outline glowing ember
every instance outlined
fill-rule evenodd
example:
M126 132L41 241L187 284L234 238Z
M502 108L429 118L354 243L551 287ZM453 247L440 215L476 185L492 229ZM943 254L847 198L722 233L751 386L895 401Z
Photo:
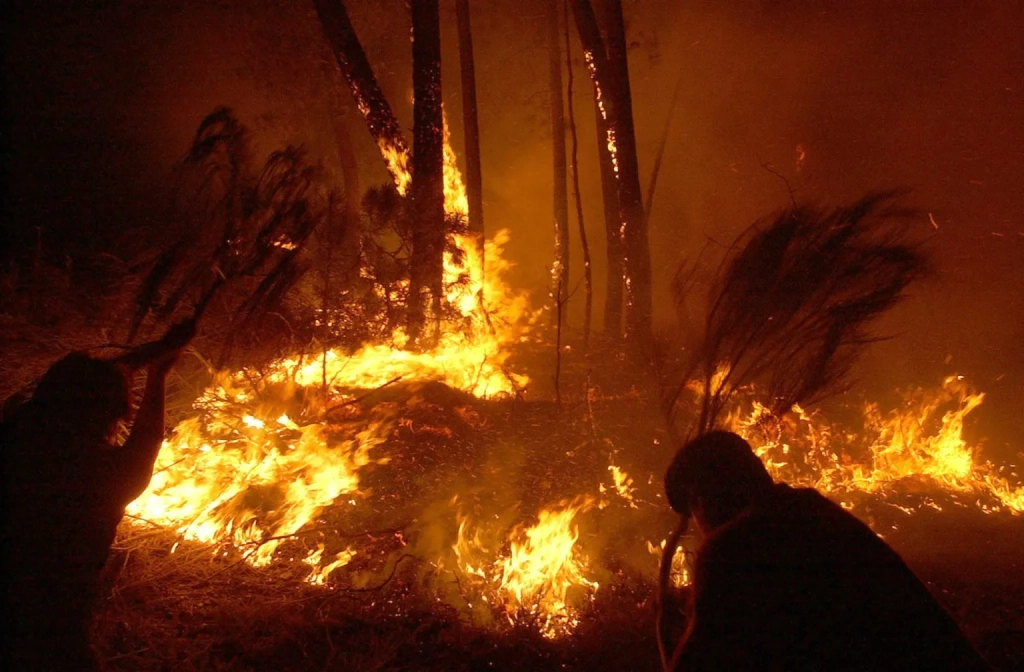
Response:
M485 594L483 600L502 609L510 623L531 621L545 637L555 637L571 630L579 622L575 603L598 588L598 584L586 578L586 564L576 546L578 529L574 522L577 515L594 507L597 502L591 497L578 497L540 511L537 524L529 527L522 525L516 526L508 536L509 550L504 556L490 562L473 560L483 555L494 557L483 540L483 532L460 516L459 537L454 547L460 569L465 575L478 581Z

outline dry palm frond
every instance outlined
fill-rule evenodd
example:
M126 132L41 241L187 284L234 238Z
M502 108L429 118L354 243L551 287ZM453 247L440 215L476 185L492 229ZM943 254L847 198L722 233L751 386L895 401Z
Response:
M255 286L244 301L232 308L227 344L231 345L231 337L274 306L303 273L297 256L324 214L323 200L316 193L319 171L305 163L301 150L290 148L271 154L259 175L251 175L246 150L246 132L228 109L216 109L201 124L189 151L177 167L177 182L173 216L182 232L156 260L140 287L129 333L129 342L133 340L145 319L151 314L163 320L189 302L193 316L199 318L223 287L247 277Z
M794 207L756 223L734 243L712 288L702 338L695 351L688 378L696 375L702 387L697 433L712 429L721 411L739 388L756 382L765 386L768 409L778 416L797 404L814 402L837 390L863 347L874 339L866 331L870 321L897 303L908 285L927 271L927 261L918 246L907 240L905 222L916 213L897 202L901 192L892 191L870 194L851 205L827 211L807 206Z

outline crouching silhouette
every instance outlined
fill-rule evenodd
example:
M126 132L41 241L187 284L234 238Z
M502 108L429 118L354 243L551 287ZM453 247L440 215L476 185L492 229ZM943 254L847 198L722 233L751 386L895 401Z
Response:
M163 438L165 379L183 347L195 335L193 322L173 327L161 341L144 345L118 360L105 362L76 352L61 359L45 373L32 397L1 428L5 515L3 547L6 581L8 670L92 670L98 667L89 644L89 627L96 594L96 585L126 506L147 488ZM131 410L129 381L135 367L147 367L146 387L125 445L112 446L111 438L118 423L128 418Z
M951 617L943 610L897 554L860 521L812 489L799 489L774 483L748 443L735 434L715 430L682 447L665 475L668 500L677 513L692 516L704 538L696 557L687 629L672 655L672 670L894 670L988 670Z

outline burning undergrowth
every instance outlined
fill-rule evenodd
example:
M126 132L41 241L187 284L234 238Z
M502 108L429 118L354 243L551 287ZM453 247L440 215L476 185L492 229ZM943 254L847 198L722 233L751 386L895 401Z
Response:
M335 478L344 491L303 519L282 520L299 509L285 505L289 493L313 481L309 457L289 463L285 445L303 441L301 419L323 405L318 389L272 382L269 389L290 399L292 405L262 407L252 401L232 408L236 421L223 441L201 455L263 448L277 468L298 468L272 485L253 478L269 471L241 460L236 473L250 486L226 488L234 494L211 500L211 517L225 532L213 541L189 541L191 518L155 526L137 517L123 527L112 566L122 569L100 623L106 645L121 652L147 647L144 636L173 638L197 630L214 650L190 650L200 668L226 661L257 668L302 669L306 663L342 669L388 669L408 664L409 656L431 656L422 669L461 669L465 661L445 657L440 641L474 658L542 668L574 667L604 639L630 636L630 651L645 641L655 670L652 597L660 543L672 523L661 498L660 468L667 452L663 433L638 429L652 401L629 391L582 394L562 407L505 396L484 400L440 383L398 383L349 395L317 432L323 452L333 453L355 479ZM966 407L972 392L953 385L913 393L897 408L855 407L827 422L822 413L755 427L748 413L734 412L736 426L751 435L776 475L803 484L822 475L819 454L848 471L873 464L872 446L892 446L891 436L874 424L880 418L921 426L908 448L920 452L942 436L946 412ZM993 492L952 488L924 472L887 476L885 488L856 487L854 479L827 491L888 537L917 518L961 513L1006 521L1014 518ZM268 417L288 414L299 429L244 420L255 413ZM180 462L181 473L212 474L226 467ZM963 442L977 474L987 473L978 447ZM351 441L361 430L372 444L363 454ZM135 612L158 621L124 625L125 615ZM781 443L758 442L768 426ZM936 417L918 415L926 397ZM172 614L176 635L158 620ZM171 454L164 455L165 474L175 469Z
M275 669L463 669L467 662L441 650L473 650L474 661L511 669L576 667L656 669L653 598L660 548L674 521L662 497L662 472L674 450L655 401L626 379L620 353L605 353L605 371L567 353L562 405L531 398L530 379L548 375L550 351L540 355L542 337L532 331L539 314L504 282L503 231L486 244L487 275L471 238L451 232L444 260L445 307L436 339L411 347L399 320L386 307L400 304L409 280L372 265L358 269L363 302L384 317L365 329L366 316L325 301L309 304L318 345L217 374L166 439L150 489L129 507L112 566L121 570L99 623L111 664L124 655L127 669L239 667ZM766 412L753 388L737 394L727 422L750 439L775 478L818 488L887 534L906 516L952 507L1006 518L1024 511L1024 488L1015 467L990 465L963 436L963 423L983 398L955 376L933 391L916 391L890 410L871 404L830 416L801 409L779 420ZM451 152L446 152L446 213L457 219L465 214L465 197ZM328 337L339 328L375 336L333 346ZM686 584L688 568L681 554L675 568L678 585ZM150 620L125 626L133 610ZM430 650L431 664L416 663Z

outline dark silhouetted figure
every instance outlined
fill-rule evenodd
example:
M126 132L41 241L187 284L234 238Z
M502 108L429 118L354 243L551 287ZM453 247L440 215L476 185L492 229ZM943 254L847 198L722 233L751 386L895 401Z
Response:
M94 359L79 353L70 354L53 365L41 379L32 398L1 428L5 519L3 545L6 581L6 626L8 670L96 670L97 664L89 644L89 628L96 595L96 585L126 506L147 488L164 434L165 378L181 349L194 335L194 324L190 322L172 328L163 340L142 346L116 361ZM129 380L134 367L147 366L146 387L128 438L122 447L112 446L111 440L118 421L126 420L131 410Z
M748 443L735 434L715 430L681 448L666 474L666 491L671 506L682 515L692 515L704 537L696 558L687 629L671 657L673 671L777 670L794 671L866 670L936 671L989 669L956 625L896 553L859 520L812 489L800 489L774 483Z

